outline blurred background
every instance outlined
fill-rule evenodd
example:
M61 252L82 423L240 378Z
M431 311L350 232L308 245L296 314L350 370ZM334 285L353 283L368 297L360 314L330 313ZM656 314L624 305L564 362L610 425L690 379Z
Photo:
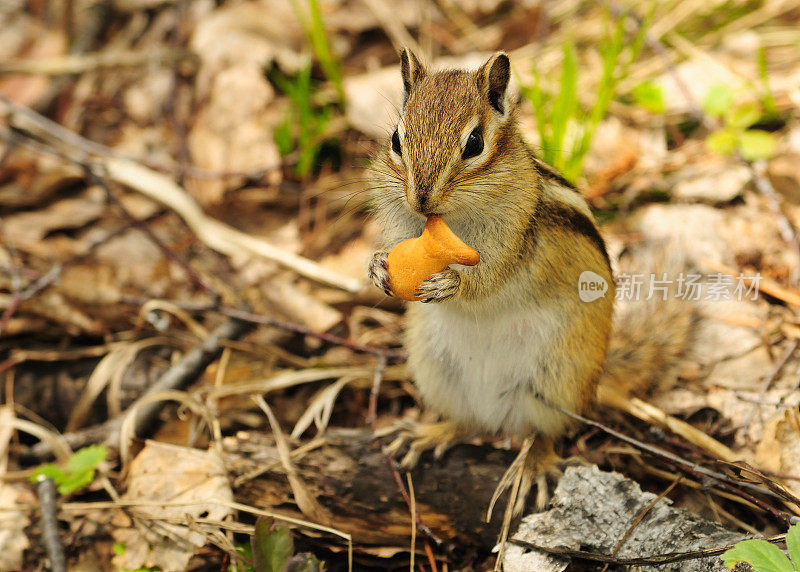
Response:
M0 374L5 381L0 432L4 543L0 569L41 569L45 556L29 474L57 454L63 481L76 476L63 468L73 449L104 444L87 457L83 481L58 493L75 507L58 515L69 562L94 569L248 569L248 538L257 514L237 508L198 510L195 524L177 523L189 509L155 515L101 509L90 502L187 500L181 492L160 490L179 474L219 472L223 480L186 484L206 494L308 520L315 513L293 484L246 487L271 471L285 481L287 459L276 442L252 444L253 433L286 431L282 443L293 453L331 428L387 427L401 418L426 419L402 363L402 305L366 283L365 269L378 232L369 218L370 158L387 144L400 108L399 48L408 46L433 68L479 66L497 49L510 53L521 128L539 155L579 187L591 203L615 257L640 242L670 238L703 274L760 276L761 296L710 304L708 330L679 386L654 397L654 403L775 473L800 475L800 439L797 428L800 252L796 230L800 222L800 9L794 0L535 1L463 0L1 0L0 19ZM149 447L119 425L141 396L213 332L239 319L251 328L222 330L226 341L209 354L210 365L157 399L162 422L139 431L174 449L154 449L136 466ZM410 526L406 506L395 488L403 528L370 538L389 521L338 522L355 540L360 566L408 567ZM670 480L584 427L559 452L620 470L660 493ZM671 497L742 532L776 532L768 515L679 486ZM452 531L455 551L429 545L425 565L480 570L491 557L486 543ZM332 534L296 526L299 545L338 569L347 567L347 542ZM191 451L213 452L212 443L229 452L273 451L271 461L215 456L198 459ZM155 521L174 528L161 534L185 541L168 549L140 531ZM646 423L622 418L614 420L646 441L655 438ZM339 507L332 503L327 524L336 530Z

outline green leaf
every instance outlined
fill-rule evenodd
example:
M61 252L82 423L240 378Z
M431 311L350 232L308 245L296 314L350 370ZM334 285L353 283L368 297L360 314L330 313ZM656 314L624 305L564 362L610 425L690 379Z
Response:
M67 471L53 464L46 464L37 468L29 479L35 483L41 475L52 478L60 494L68 494L90 483L94 478L96 467L107 457L108 451L103 445L92 445L83 448L76 452L68 459Z
M774 545L762 540L747 540L738 543L722 555L723 563L727 568L732 569L736 562L743 561L752 565L755 572L794 572L793 566L779 548Z
M662 88L651 80L647 80L634 87L632 93L635 103L650 112L656 114L664 114L666 107L664 101L663 92Z
M703 110L709 115L716 117L721 117L731 107L733 100L733 93L730 87L723 83L717 83L712 86L703 101L702 106Z
M103 445L92 445L83 448L73 454L68 461L68 467L66 473L57 481L59 493L63 495L73 492L89 484L94 479L96 467L107 457L108 451Z
M754 102L748 102L740 105L730 107L724 114L726 125L733 127L744 129L748 128L759 120L761 116L761 112Z
M777 140L773 134L762 130L747 130L740 135L739 142L739 152L744 159L751 161L770 158L774 153L777 147Z
M90 471L93 473L99 464L107 458L108 451L104 445L91 445L81 449L73 454L68 461L68 471L76 473Z
M284 525L279 525L272 528L273 523L271 519L260 517L256 523L254 534L251 538L251 543L253 555L253 563L254 569L260 572L282 572L294 552L293 538L288 528Z
M113 544L112 549L115 555L121 556L125 554L126 548L126 547L125 543L119 543L119 542Z
M800 525L793 525L788 531L786 537L786 543L790 558L796 571L800 572Z
M95 471L93 469L80 472L68 472L60 482L58 488L59 493L63 495L69 494L91 483L94 478Z
M706 139L706 144L710 150L723 155L730 155L734 153L736 149L738 138L738 134L735 130L728 128L724 128L708 135Z
M42 476L53 479L54 483L58 484L65 478L66 474L64 470L60 467L51 463L48 463L36 468L29 478L32 483L37 483L40 476Z

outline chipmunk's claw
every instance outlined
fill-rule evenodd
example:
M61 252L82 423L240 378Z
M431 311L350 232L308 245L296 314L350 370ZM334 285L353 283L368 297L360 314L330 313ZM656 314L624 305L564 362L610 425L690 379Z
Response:
M390 279L388 269L388 251L378 251L373 254L368 266L368 276L371 282L377 287L383 290L387 296L394 296L390 289Z
M452 422L445 422L426 424L404 421L395 427L398 436L384 448L384 452L392 457L397 456L407 445L408 449L400 462L401 467L408 469L414 468L418 463L421 456L426 451L433 450L434 457L438 459L452 446L463 440L465 434Z
M559 458L554 452L552 439L538 435L535 439L531 438L532 446L526 449L524 444L519 454L503 476L494 493L487 516L487 522L489 522L495 502L504 491L513 489L512 484L519 476L520 485L515 498L508 499L513 503L512 516L519 516L525 510L529 494L534 484L536 485L536 495L534 501L534 507L537 512L544 511L550 500L550 493L547 481L548 475L556 477L560 475L560 470L558 466Z
M461 277L457 271L449 268L445 270L432 275L420 284L420 285L415 291L415 295L419 297L423 303L440 302L447 300L453 297L457 294L461 284Z

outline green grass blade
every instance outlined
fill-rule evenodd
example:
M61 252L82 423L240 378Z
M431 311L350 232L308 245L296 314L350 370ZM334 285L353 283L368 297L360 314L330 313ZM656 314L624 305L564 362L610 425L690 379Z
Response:
M337 91L340 103L344 107L346 104L346 98L343 83L343 76L340 63L331 50L327 33L324 26L320 5L318 0L308 0L311 19L312 43L316 54L322 68L326 76L334 85Z
M757 62L760 82L761 81L763 90L762 103L768 115L773 116L777 116L779 113L775 100L769 85L768 71L766 57L766 52L763 46L760 46L757 52Z
M570 118L575 116L578 107L577 88L577 79L576 50L570 38L564 41L563 52L563 58L560 83L560 91L554 103L551 121L553 154L555 159L552 164L560 170L564 164L564 157L563 153L567 126Z
M307 0L308 6L308 16L301 6L299 0L291 0L291 4L311 46L323 72L329 81L334 85L340 103L343 108L347 105L343 83L343 75L340 63L331 49L318 0Z
M607 38L601 45L600 49L603 65L602 73L598 86L598 91L596 99L587 119L583 123L584 130L582 136L576 142L572 152L569 171L573 181L581 172L584 159L588 152L597 127L606 115L611 102L616 92L617 78L615 74L624 45L624 18L618 18L613 35Z

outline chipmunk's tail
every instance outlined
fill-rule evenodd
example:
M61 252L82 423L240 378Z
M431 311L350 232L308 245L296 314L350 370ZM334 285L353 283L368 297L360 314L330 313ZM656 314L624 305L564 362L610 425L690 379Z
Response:
M633 255L638 270L624 269L618 272L618 287L631 297L617 302L616 314L604 370L599 383L598 400L601 404L616 406L630 394L640 395L653 390L662 389L674 382L681 364L685 362L698 328L699 316L697 303L677 296L676 286L681 275L687 276L687 265L676 257L665 254L649 255ZM626 276L631 276L631 289L625 289ZM636 285L641 281L638 291Z

